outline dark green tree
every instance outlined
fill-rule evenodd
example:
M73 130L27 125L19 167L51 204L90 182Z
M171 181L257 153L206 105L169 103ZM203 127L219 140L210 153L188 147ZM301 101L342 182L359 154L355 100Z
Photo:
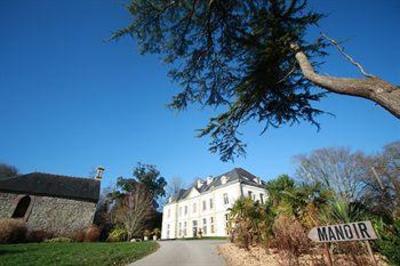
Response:
M150 192L153 196L155 200L161 197L165 196L165 188L167 184L165 178L160 175L160 171L157 169L155 165L147 164L143 164L139 162L133 171L133 175L139 183L143 184ZM129 187L130 183L129 182L124 185Z
M207 126L199 132L199 136L211 135L210 151L219 153L223 162L245 153L245 145L239 138L239 126L251 120L255 120L265 126L263 132L269 127L279 127L285 124L291 125L304 120L319 127L316 117L324 112L313 106L327 91L336 93L366 98L379 104L400 119L400 90L395 86L365 72L361 65L348 56L336 42L326 37L310 42L306 40L305 35L310 26L316 25L324 15L309 9L305 0L131 0L127 6L132 18L131 24L113 34L113 40L129 34L137 40L142 53L153 53L161 55L165 62L171 66L169 76L182 87L182 91L174 97L170 105L173 109L182 110L192 103L218 108L223 113L211 118ZM339 78L320 75L313 70L318 63L317 58L325 55L324 49L328 43L335 45L349 60L359 68L364 77L359 79L353 78ZM325 90L312 90L317 86Z
M14 166L3 163L0 163L0 179L6 178L13 177L19 174L18 169L15 167Z

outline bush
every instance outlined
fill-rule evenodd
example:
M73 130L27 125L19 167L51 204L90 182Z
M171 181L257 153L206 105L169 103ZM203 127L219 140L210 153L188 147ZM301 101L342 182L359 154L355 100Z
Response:
M152 233L154 233L152 234L157 236L157 238L159 238L161 237L161 230L159 228L155 228Z
M71 237L74 241L79 242L83 242L85 239L85 235L86 235L84 230L78 230L74 232Z
M113 229L108 236L106 241L111 242L117 242L126 241L127 239L127 231L123 228L117 227Z
M50 243L70 243L74 241L70 238L66 237L55 237L57 238L52 238L45 241L45 242Z
M400 265L400 219L394 222L394 223L389 230L384 230L383 226L377 230L380 236L380 239L376 241L377 246L381 254L385 256L389 261L393 265Z
M27 242L42 242L53 237L53 234L45 231L43 230L31 230L33 231L29 231L26 238Z
M0 243L16 243L25 242L26 240L27 228L25 222L19 219L0 219Z
M87 242L97 242L99 239L101 232L99 228L95 225L90 225L92 226L89 226L85 233L85 236L84 241Z
M281 251L281 256L286 257L289 265L299 265L299 258L301 254L305 253L311 249L311 243L307 236L305 232L305 228L293 217L289 217L284 215L280 215L275 221L273 227L274 241L272 245L274 247Z

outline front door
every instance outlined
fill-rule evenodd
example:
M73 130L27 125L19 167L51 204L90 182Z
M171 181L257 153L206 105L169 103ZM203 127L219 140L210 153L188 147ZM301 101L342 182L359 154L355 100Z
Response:
M197 237L197 220L193 220L192 223L193 237Z

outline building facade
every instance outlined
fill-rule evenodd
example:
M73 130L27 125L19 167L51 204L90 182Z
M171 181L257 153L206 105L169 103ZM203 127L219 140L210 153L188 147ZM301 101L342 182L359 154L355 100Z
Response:
M31 173L28 174L0 180L0 218L10 218L23 219L26 223L30 230L42 230L53 233L57 235L67 235L84 228L92 224L99 196L100 188L100 175L95 179L72 177L41 173Z
M227 236L227 222L229 211L235 201L242 196L250 197L263 203L267 196L264 182L258 177L241 168L237 168L216 177L209 177L204 180L198 178L190 188L180 190L175 196L170 198L168 203L164 206L162 222L162 239L191 238L199 235L206 236Z

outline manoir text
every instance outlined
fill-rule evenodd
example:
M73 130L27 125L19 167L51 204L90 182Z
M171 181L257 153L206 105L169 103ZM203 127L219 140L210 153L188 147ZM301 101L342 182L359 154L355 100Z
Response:
M329 226L319 227L317 229L319 241L324 242L329 241L327 242L340 241L346 241L357 240L368 239L372 238L368 231L366 223L362 222L357 223L347 224L333 225Z

